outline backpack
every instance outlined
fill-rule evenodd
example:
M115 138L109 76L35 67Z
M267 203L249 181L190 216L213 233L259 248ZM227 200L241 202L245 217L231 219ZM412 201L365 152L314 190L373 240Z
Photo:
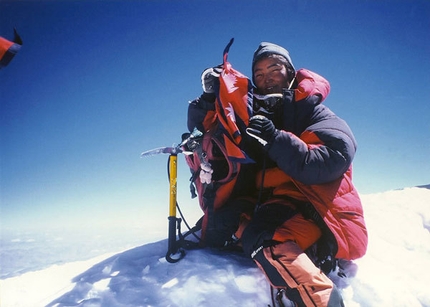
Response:
M206 231L209 224L211 224L214 213L220 210L228 200L232 193L237 180L238 175L241 168L241 164L228 158L227 152L222 133L217 125L205 133L197 142L199 143L192 155L185 155L185 160L191 171L190 186L190 190L193 198L198 197L200 207L203 212L203 216L199 222L201 225L201 245L207 245L207 238ZM202 183L199 176L202 163L210 163L214 171L211 184L206 184ZM209 245L218 245L211 242Z

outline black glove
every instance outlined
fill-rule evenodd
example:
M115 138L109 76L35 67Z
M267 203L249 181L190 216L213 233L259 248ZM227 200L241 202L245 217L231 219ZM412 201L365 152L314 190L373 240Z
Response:
M218 79L223 68L222 64L215 67L205 69L202 74L201 76L202 86L204 93L211 94L215 93L216 84L220 81Z
M278 132L277 131L272 121L265 117L261 115L256 115L250 118L248 127L246 129L247 134L252 137L259 141L264 147L269 147Z

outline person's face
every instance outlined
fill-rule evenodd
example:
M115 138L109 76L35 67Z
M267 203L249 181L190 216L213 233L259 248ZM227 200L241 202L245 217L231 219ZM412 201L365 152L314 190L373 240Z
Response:
M282 93L282 88L288 88L289 82L288 74L286 68L279 59L268 57L270 58L264 58L260 60L255 64L253 73L255 85L260 93L264 95L275 93Z

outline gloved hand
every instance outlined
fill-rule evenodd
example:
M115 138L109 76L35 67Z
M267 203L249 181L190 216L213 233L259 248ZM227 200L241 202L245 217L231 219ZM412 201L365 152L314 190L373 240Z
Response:
M250 118L248 127L246 129L247 134L252 137L256 139L265 147L271 143L278 132L275 127L272 121L265 117L261 115L256 115Z
M215 85L217 81L218 83L218 79L223 68L222 64L215 67L209 68L208 68L202 72L201 78L202 86L204 93L211 94L215 93Z
M210 184L212 180L212 176L213 170L210 163L206 162L203 162L200 166L201 170L199 176L202 183Z

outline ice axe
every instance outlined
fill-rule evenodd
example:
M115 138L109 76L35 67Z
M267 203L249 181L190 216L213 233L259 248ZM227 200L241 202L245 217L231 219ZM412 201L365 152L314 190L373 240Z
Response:
M177 155L181 153L186 154L193 154L193 151L187 151L183 149L185 145L192 150L197 148L199 144L198 140L202 137L203 133L196 129L178 145L173 147L162 147L146 151L141 153L141 157L146 157L161 154L169 154L168 162L170 194L169 199L168 234L168 248L165 259L170 263L175 263L182 259L185 255L185 252L180 243L181 240L177 240L177 235L181 239L181 227L180 229L181 219L176 217L177 197Z

